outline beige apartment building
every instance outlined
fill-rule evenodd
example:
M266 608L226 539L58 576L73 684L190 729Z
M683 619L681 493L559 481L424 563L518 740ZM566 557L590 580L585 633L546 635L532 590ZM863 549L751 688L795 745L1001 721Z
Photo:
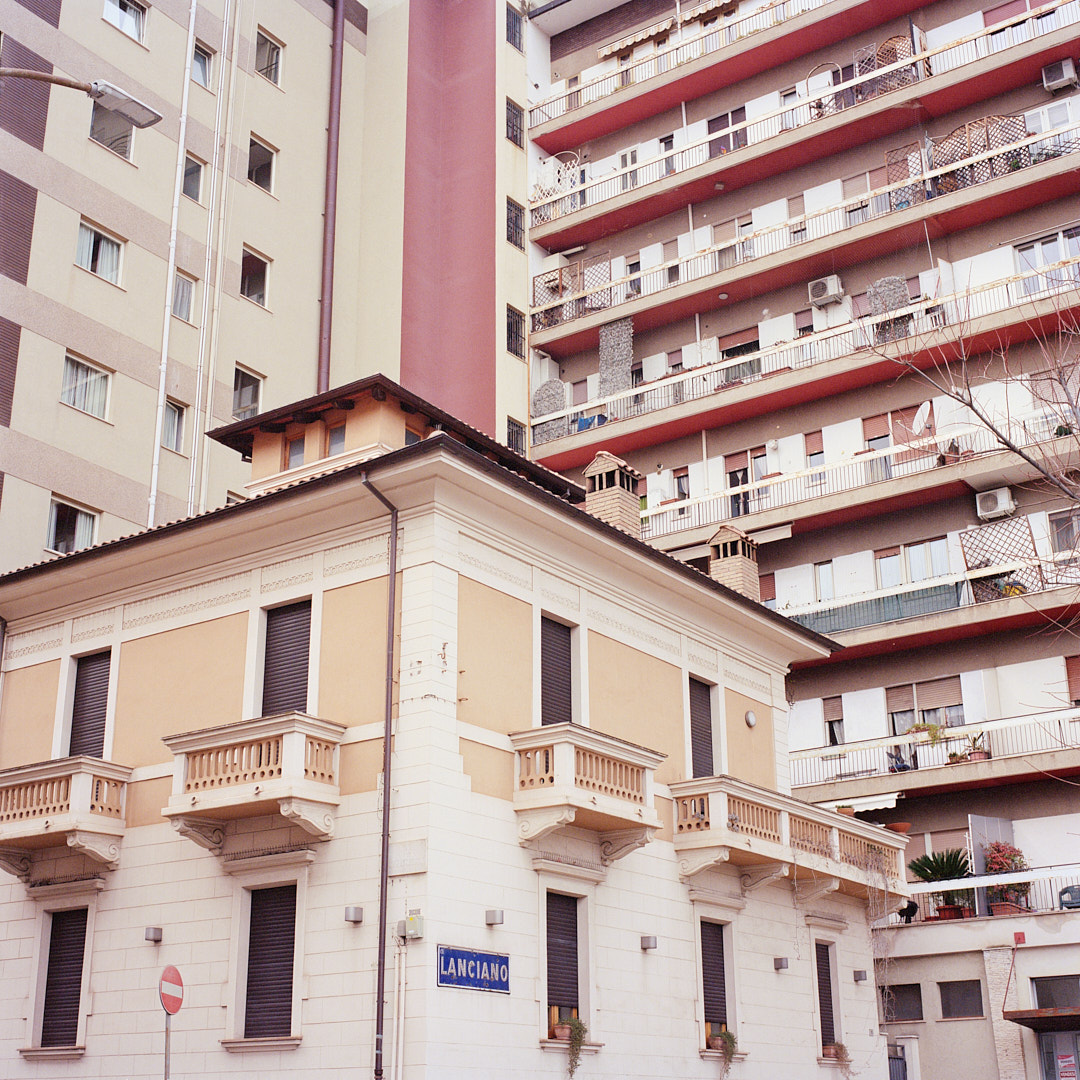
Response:
M829 1055L839 1042L859 1075L885 1077L885 1039L878 1032L869 923L904 901L902 836L791 797L784 678L790 663L826 656L832 644L597 518L616 490L636 505L633 477L606 458L589 495L379 376L217 430L215 439L252 457L247 500L0 577L5 637L0 722L0 897L0 1059L5 1077L158 1076L165 1035L156 986L165 964L178 968L185 995L171 1030L173 1076L261 1076L556 1077L566 1074L568 1043L555 1036L555 1020L575 1016L586 1025L580 1074L605 1077L832 1076L846 1061ZM717 1045L726 1030L738 1038L728 1059ZM343 449L327 453L342 426Z

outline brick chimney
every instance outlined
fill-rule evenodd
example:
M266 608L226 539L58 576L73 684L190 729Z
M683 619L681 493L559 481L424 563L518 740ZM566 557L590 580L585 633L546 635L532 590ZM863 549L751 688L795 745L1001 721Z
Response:
M605 451L600 451L585 469L583 474L586 482L586 510L601 520L639 539L641 531L639 484L643 476L624 461Z
M709 576L714 580L760 603L760 591L756 543L748 538L746 534L728 525L723 525L710 540Z

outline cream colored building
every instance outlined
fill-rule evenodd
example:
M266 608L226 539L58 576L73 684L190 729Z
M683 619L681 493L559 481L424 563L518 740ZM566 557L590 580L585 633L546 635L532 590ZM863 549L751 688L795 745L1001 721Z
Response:
M831 644L584 512L582 489L518 457L383 378L372 378L220 430L215 438L252 456L251 499L0 578L4 662L0 690L0 920L0 1072L9 1077L154 1077L162 1071L163 1017L156 991L165 964L179 968L186 992L172 1030L172 1075L356 1076L371 1070L375 1053L382 825L387 828L383 1065L389 1077L561 1077L567 1044L551 1037L554 1017L576 1013L587 1025L581 1076L714 1078L724 1065L708 1036L727 1027L739 1040L732 1078L837 1076L822 1043L844 1042L859 1076L886 1077L867 922L902 901L902 837L792 798L784 675L792 661L825 657ZM469 988L469 961L489 964L490 990ZM383 725L393 723L390 782L383 788Z

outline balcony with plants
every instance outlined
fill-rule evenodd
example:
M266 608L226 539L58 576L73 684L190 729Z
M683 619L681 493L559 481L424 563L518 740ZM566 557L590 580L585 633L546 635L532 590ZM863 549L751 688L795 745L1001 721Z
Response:
M800 99L649 158L583 181L580 174L589 167L571 153L561 153L558 166L537 185L529 202L531 239L554 252L715 197L717 183L730 190L760 181L874 139L909 128L913 122L943 116L1031 82L1031 72L1080 46L1080 11L1073 0L1053 0L1032 12L1026 11L932 49L915 51L908 37L889 39L857 65L858 75L842 82L801 86ZM817 65L824 72L843 70L839 62Z

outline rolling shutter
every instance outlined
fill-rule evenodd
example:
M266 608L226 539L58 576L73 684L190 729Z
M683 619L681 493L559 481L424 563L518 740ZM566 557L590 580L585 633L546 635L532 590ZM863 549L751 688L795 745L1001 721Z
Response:
M726 1025L726 994L723 931L723 925L702 921L700 925L701 939L704 1014L704 1021L715 1026Z
M99 758L103 756L110 662L110 652L105 652L78 658L73 702L70 739L68 752L70 756L83 755Z
M913 687L910 684L886 688L886 713L893 713L914 710L914 694Z
M843 720L843 708L841 695L823 699L823 717L826 722L831 722Z
M74 1047L77 1042L83 963L87 922L87 908L54 912L51 917L50 941L40 1043L42 1047Z
M251 891L251 900L244 1038L258 1038L290 1035L292 1027L292 994L295 938L296 888L293 884Z
M579 1006L577 917L578 902L576 898L548 891L547 896L547 995L549 1008L553 1007L575 1009Z
M749 453L746 451L739 453L725 456L724 463L725 471L731 473L748 467Z
M715 776L713 761L713 741L711 707L711 689L708 685L693 678L689 678L690 726L693 778Z
M863 435L865 440L869 440L890 434L889 418L887 413L872 417L863 419Z
M835 1042L835 1029L833 1009L833 985L829 944L822 942L815 942L816 974L821 1028L822 1046Z
M775 601L776 597L775 573L767 573L759 576L760 602L765 603L771 601Z
M916 694L920 710L940 708L962 704L961 683L959 675L920 683L916 686Z
M1074 656L1065 658L1069 700L1074 704L1080 701L1080 656Z
M266 716L292 711L305 711L307 707L311 603L309 599L301 602L267 611L263 690L262 714Z
M546 725L573 721L572 698L572 659L571 628L546 618L541 619L541 722Z
M821 430L804 434L804 446L806 455L823 452L823 436Z

